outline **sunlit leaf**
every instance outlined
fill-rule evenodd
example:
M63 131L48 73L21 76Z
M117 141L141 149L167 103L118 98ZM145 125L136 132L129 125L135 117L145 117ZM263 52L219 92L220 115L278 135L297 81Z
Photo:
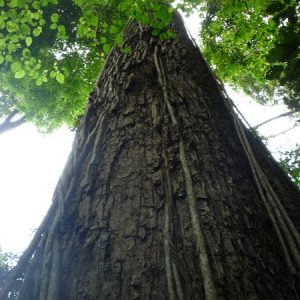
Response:
M16 79L20 79L24 77L26 73L25 72L24 70L20 70L16 72L14 76Z
M59 16L57 13L55 13L51 15L51 21L54 23L58 22Z
M55 78L56 78L57 81L62 84L64 83L65 79L64 75L61 73L57 73Z
M26 37L25 42L28 47L32 44L32 40L33 41L31 37Z

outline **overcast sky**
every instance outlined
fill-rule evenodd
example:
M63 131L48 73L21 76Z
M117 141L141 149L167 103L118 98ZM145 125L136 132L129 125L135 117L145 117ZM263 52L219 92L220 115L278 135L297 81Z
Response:
M34 229L38 227L50 204L54 188L70 151L74 134L65 128L60 129L52 134L46 135L40 134L32 124L26 124L19 128L0 136L0 246L5 251L11 251L17 253L23 251L29 243ZM285 108L281 106L273 107L262 107L244 96L229 91L231 96L252 126L283 112ZM269 143L270 148L276 155L279 150L289 149L294 147L300 134L299 128L273 139ZM274 122L261 128L263 134L268 135L276 133L288 128L292 125L287 117ZM189 22L192 33L196 36L198 31L195 19L191 18Z

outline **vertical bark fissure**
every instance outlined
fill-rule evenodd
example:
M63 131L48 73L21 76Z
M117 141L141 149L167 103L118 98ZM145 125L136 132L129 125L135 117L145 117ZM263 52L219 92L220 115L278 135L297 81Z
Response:
M169 169L169 165L167 156L166 152L165 137L162 137L162 155L164 163L163 174L164 179L165 177L165 183L166 199L165 204L164 227L164 248L165 254L166 274L167 280L170 299L176 299L183 300L183 293L182 286L177 267L175 258L172 254L173 252L176 256L175 248L172 242L173 222L172 223L173 217L172 219L173 204L172 187ZM175 288L173 287L175 282Z
M172 269L176 286L177 296L179 300L185 300L184 295L182 287L181 282L179 275L178 269L175 261L173 259L172 264Z
M179 132L179 151L180 161L184 175L185 180L187 197L189 210L194 234L195 236L197 251L198 251L200 268L201 273L203 282L203 286L206 300L212 300L216 299L216 289L212 269L210 265L206 240L204 231L203 226L197 212L196 203L192 179L191 176L187 160L185 148L182 136ZM168 99L168 94L165 75L164 70L161 59L157 56L158 48L156 45L154 52L154 61L158 75L158 80L160 84L163 91L164 101L167 107L173 126L179 131L178 123L172 106Z
M164 163L164 167L165 187L166 199L165 203L164 226L164 246L165 258L166 274L169 296L170 300L175 300L176 296L174 286L172 267L171 244L170 246L171 236L170 231L171 221L170 223L171 215L172 198L171 183L168 162L167 160L164 143L162 138L162 154Z
M93 143L94 143L90 161L86 171L86 176L89 177L91 172L92 172L94 166L96 165L97 161L97 152L99 151L99 147L101 147L101 143L100 142L102 135L103 126L104 118L104 113L101 113L101 114L95 128L96 128L97 135L94 140Z

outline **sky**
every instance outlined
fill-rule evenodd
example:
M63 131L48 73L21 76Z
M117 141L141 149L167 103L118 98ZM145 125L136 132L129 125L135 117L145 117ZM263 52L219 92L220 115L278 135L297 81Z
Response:
M0 247L6 252L20 253L25 250L33 235L34 230L38 227L50 206L54 189L71 149L74 133L65 128L60 129L51 134L40 134L32 124L26 124L5 134L0 135ZM248 121L253 126L287 110L282 106L270 106L262 107L249 98L228 89L229 94ZM291 149L296 146L297 139L300 135L300 127L270 140L268 145L276 157L279 158L279 150ZM261 127L261 133L266 136L279 132L290 127L293 123L287 118L283 118ZM188 19L188 25L193 36L197 37L198 31L197 27L198 21L194 15Z

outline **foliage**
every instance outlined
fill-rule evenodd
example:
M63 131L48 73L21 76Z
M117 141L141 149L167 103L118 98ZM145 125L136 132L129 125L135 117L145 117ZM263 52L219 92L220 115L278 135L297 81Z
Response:
M201 9L206 13L201 33L204 54L223 80L232 84L236 87L241 88L248 94L255 97L262 102L283 99L288 106L293 109L299 109L300 105L300 25L299 21L300 7L297 0L267 0L235 1L207 0Z
M18 255L8 252L3 252L1 248L0 249L0 291L1 289L9 274L9 273L11 270L16 264L19 257ZM9 298L10 299L16 299L16 295L12 293L11 294ZM20 281L18 281L18 283L19 285ZM16 289L17 291L17 286Z
M0 93L2 103L0 115L4 115L8 111L16 110L25 115L27 120L31 120L41 129L50 130L59 126L63 123L73 126L83 111L87 97L94 83L106 56L112 46L116 44L121 47L124 52L130 54L131 50L123 44L122 31L131 20L136 20L144 24L149 24L153 29L152 34L163 39L175 37L174 33L168 28L172 15L173 9L166 1L102 0L85 1L81 0L0 0ZM178 5L184 10L191 11L198 1L185 1Z
M281 154L280 163L281 165L284 169L291 177L294 182L299 186L300 186L300 145L297 144L294 150L282 152Z
M0 0L0 94L1 100L0 115L16 110L32 121L41 129L50 130L64 123L72 127L83 112L88 95L94 83L106 56L112 46L116 44L130 55L131 50L123 44L122 30L132 19L153 27L152 34L163 39L175 37L174 33L167 28L172 16L173 9L169 4L175 1L151 0L93 0L89 1L79 0ZM300 107L299 100L300 79L299 72L299 7L294 0L276 1L260 0L242 1L184 0L177 2L176 6L188 15L195 9L201 8L207 13L203 24L202 37L205 55L216 68L222 79L241 87L247 92L263 101L270 99L274 96L285 98L291 108Z

